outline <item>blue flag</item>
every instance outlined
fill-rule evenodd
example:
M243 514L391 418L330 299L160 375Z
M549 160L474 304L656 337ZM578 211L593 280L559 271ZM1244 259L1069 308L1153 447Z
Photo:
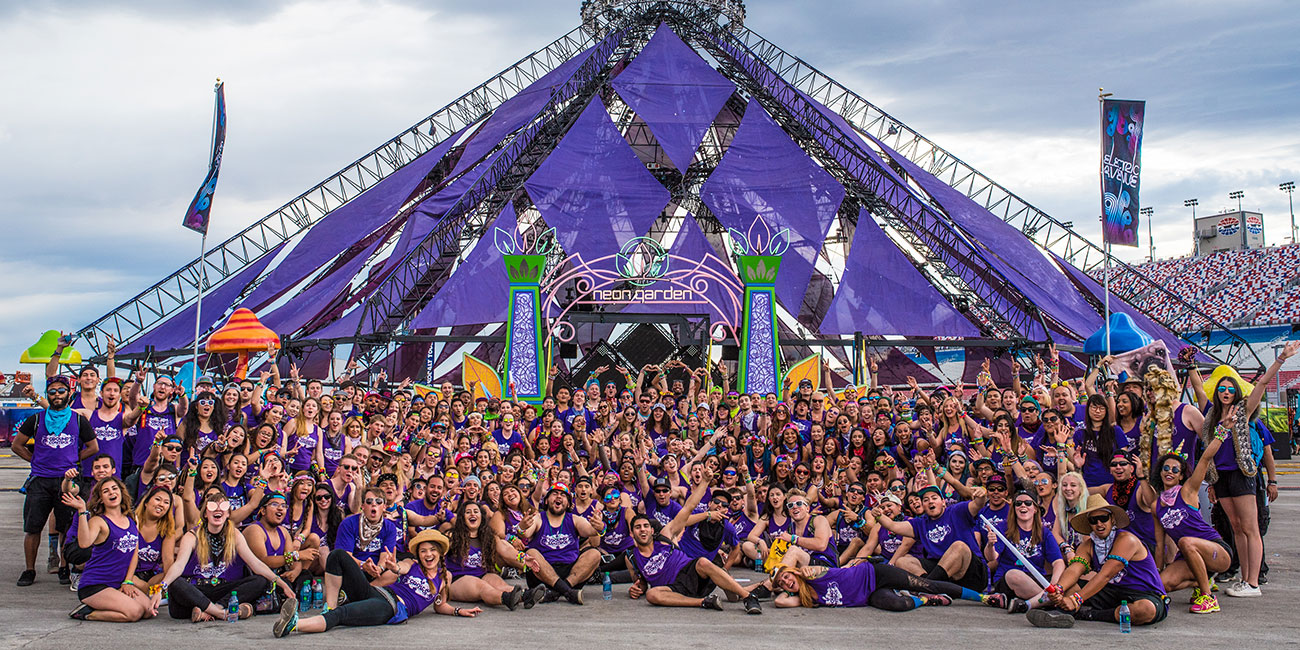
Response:
M1115 100L1105 99L1102 108L1102 148L1101 181L1104 215L1103 240L1111 245L1138 246L1140 200L1139 193L1141 149L1145 112L1145 101Z
M224 146L226 127L226 114L224 96L224 83L219 81L215 89L216 101L214 132L210 163L208 172L203 183L186 211L183 221L183 226L204 234L207 233L213 196L218 177Z

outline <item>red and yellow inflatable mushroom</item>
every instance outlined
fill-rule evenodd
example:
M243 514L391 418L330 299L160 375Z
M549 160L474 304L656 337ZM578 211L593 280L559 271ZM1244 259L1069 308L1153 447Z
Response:
M247 372L249 353L266 350L269 345L279 350L280 343L278 335L261 324L252 311L245 308L236 309L225 324L211 334L205 344L205 351L209 353L238 353L238 364L234 376L238 379L244 379Z

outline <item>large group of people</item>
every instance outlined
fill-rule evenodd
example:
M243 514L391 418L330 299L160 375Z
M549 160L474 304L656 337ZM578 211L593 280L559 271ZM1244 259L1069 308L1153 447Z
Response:
M1267 574L1263 550L1268 501L1277 497L1271 437L1256 416L1264 388L1300 343L1289 344L1249 393L1233 373L1210 385L1192 368L1185 386L1163 369L1109 380L1095 370L1080 382L1062 381L1053 349L1031 381L998 387L986 365L973 386L880 386L872 369L870 386L818 391L809 380L766 395L737 393L724 364L692 369L677 360L636 370L600 368L581 386L570 386L553 370L541 403L478 395L474 385L418 392L377 372L366 386L345 374L327 382L277 370L224 384L204 375L187 392L171 377L135 370L120 379L111 356L104 379L93 365L68 378L51 361L40 412L21 424L13 450L32 465L24 502L25 562L18 586L34 584L42 532L51 534L48 570L77 593L76 620L130 622L166 614L195 622L272 615L275 637L406 621L426 611L472 618L487 608L510 611L561 601L581 607L587 584L625 583L628 596L657 606L723 609L724 598L757 615L768 600L776 607L873 607L894 612L965 601L1024 615L1035 626L1068 627L1081 620L1146 625L1165 619L1174 593L1190 588L1190 613L1220 612L1218 593L1240 598L1259 597Z

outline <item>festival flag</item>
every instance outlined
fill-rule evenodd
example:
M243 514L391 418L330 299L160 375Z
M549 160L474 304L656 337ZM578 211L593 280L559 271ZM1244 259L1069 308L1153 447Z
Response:
M184 226L206 235L208 227L213 195L218 178L224 145L226 126L226 114L224 96L224 83L218 80L215 89L215 110L214 129L209 170L202 185L187 209L183 221Z
M1145 101L1103 99L1102 105L1102 156L1100 173L1104 215L1103 240L1110 245L1138 246L1139 222L1139 186L1141 159L1141 146L1144 123Z

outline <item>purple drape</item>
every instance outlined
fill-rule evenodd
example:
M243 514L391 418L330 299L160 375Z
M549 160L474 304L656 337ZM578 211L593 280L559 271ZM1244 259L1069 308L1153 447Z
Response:
M248 285L254 281L287 244L282 243L259 257L244 269L214 289L208 290L204 297L200 321L203 333L216 324ZM124 354L143 352L148 345L158 350L176 349L193 345L196 304L192 304L122 348Z
M874 221L869 212L864 209L859 214L856 230L839 287L820 327L821 334L844 334L926 336L979 336L979 330L954 309L897 247Z
M312 226L295 247L241 305L253 309L262 307L301 281L341 252L388 222L411 194L460 137L458 133L447 138L435 147L386 177Z
M1111 292L1110 297L1110 308L1113 313L1124 313L1130 316L1139 329L1156 339L1164 341L1171 356L1175 356L1189 344L1164 326L1154 321L1138 310L1134 308ZM1054 259L1080 289L1087 291L1098 301L1104 302L1105 297L1104 287L1087 275L1053 253ZM1210 358L1198 352L1198 359L1209 362Z
M973 385L980 370L982 362L986 359L990 360L990 374L994 382L1000 387L1005 388L1011 385L1013 373L1019 371L1010 352L1004 348L968 347L964 349L965 354L962 378L963 383Z
M878 378L881 385L903 385L907 383L907 377L913 377L921 384L934 384L940 381L936 376L918 364L897 348L890 348L886 356L878 361Z
M733 317L728 315L725 320L723 314L728 314L732 311L733 297L732 292L711 278L706 281L707 288L699 299L712 301L713 305L705 304L650 304L632 303L622 310L629 313L696 314L708 314L712 323L722 322ZM683 220L675 239L668 250L671 255L690 260L702 260L707 255L712 255L722 261L697 224L693 215L687 214ZM686 263L679 260L670 260L669 272L682 268ZM656 289L668 288L668 284L657 284L650 287ZM743 296L734 296L735 304L739 304ZM721 270L718 265L710 264L709 269ZM732 324L739 325L738 321Z
M611 84L622 98L646 123L668 157L679 170L686 170L710 125L728 99L735 91L735 86L711 67L668 27L662 23L645 47Z
M494 222L490 224L464 260L412 322L412 328L417 329L498 322L504 322L507 317L508 281L501 255L494 244L496 228L501 228L512 235L516 235L517 217L513 206L507 203Z
M294 296L286 303L260 318L263 325L282 335L291 334L320 314L346 289L378 247L384 242L381 238L377 240L342 265L323 277L317 279L308 287Z
M603 102L598 97L594 97L561 141L524 185L548 225L555 228L559 243L568 254L581 254L588 260L616 253L621 244L632 238L645 235L670 199L670 194L648 171L611 120Z
M845 193L844 188L826 172L811 161L807 155L766 113L758 103L751 99L736 135L719 165L700 190L700 197L724 226L746 233L758 215L774 234L787 227L790 231L789 250L784 254L776 283L777 296L791 313L798 313L819 253Z

